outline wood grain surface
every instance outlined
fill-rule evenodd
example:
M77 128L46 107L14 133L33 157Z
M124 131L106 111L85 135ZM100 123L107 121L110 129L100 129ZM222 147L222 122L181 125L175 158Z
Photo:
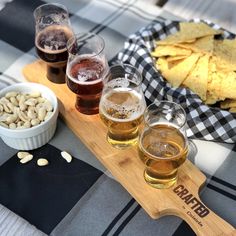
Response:
M106 140L106 128L101 121L98 115L94 115L90 116L81 114L74 108L75 99L75 95L67 88L66 84L55 84L46 79L46 67L42 61L37 61L26 66L23 70L24 75L28 81L40 83L45 85L54 91L59 100L60 115L69 128L72 130L93 153L98 159L136 200L146 211L152 218L156 219L165 215L177 215L186 221L198 235L217 235L232 234L234 228L206 207L199 198L198 194L206 179L197 167L187 160L179 170L179 176L177 184L168 189L162 190L156 189L148 185L145 181L143 177L144 166L138 157L136 147L125 150L118 150L109 145Z

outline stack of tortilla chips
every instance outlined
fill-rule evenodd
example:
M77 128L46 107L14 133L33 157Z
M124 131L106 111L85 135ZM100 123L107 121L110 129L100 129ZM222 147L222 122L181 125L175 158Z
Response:
M214 39L215 35L221 34L221 30L215 30L204 23L182 22L180 25L180 30L164 39L156 42L157 45L155 49L152 53L153 57L157 58L156 64L158 69L166 80L174 87L184 86L187 87L200 96L201 99L207 104L214 104L220 101L220 107L223 109L229 109L230 112L236 112L236 40L231 40L227 39L223 40L218 40Z

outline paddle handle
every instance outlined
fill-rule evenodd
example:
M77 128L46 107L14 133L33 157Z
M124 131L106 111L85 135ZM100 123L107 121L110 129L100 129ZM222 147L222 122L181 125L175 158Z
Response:
M177 195L180 201L180 204L178 204L178 208L175 213L180 217L187 222L197 235L201 236L205 236L207 235L211 236L226 235L232 235L235 231L234 227L225 221L217 215L206 206L203 204L198 195L198 190L194 191L191 188L191 192L181 184L173 188L173 192Z

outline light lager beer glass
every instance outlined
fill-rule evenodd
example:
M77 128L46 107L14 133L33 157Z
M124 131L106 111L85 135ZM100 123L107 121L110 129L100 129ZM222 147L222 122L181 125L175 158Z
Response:
M99 109L99 113L101 118L104 123L108 128L107 139L110 144L117 148L126 148L133 145L137 143L138 136L139 132L139 127L143 119L143 115L146 105L141 85L142 79L141 75L136 68L132 66L127 64L117 65L111 67L109 75L105 85L104 86L100 102Z
M181 106L173 102L165 101L159 101L148 106L144 114L145 126L139 137L139 144L138 148L139 152L139 157L145 166L144 177L147 183L156 188L168 188L176 183L178 168L185 162L188 152L188 143L185 130L186 116L185 112Z

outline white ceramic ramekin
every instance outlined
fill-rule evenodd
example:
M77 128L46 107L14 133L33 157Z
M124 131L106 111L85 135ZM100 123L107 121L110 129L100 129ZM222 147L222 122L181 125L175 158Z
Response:
M32 83L28 82L26 83L21 83L15 84L5 88L0 91L0 98L4 96L7 93L11 91L17 91L23 93L27 93L35 91L41 92L41 96L49 100L53 106L53 112L49 119L43 122L36 126L30 128L22 129L10 129L0 126L0 135L3 141L9 146L15 149L20 150L32 150L40 147L47 143L53 136L55 132L57 123L58 111L58 103L56 95L47 87L43 85L36 83Z

